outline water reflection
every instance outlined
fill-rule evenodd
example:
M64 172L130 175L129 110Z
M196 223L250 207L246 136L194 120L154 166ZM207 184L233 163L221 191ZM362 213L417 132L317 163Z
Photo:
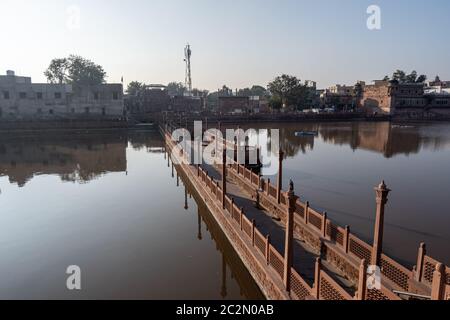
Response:
M189 208L188 207L187 197L192 195L198 208L198 226L197 239L201 242L204 238L204 233L202 229L202 221L206 226L206 230L210 235L211 239L216 243L216 250L221 254L221 277L220 296L224 299L228 298L228 282L233 279L238 283L240 290L240 295L246 299L257 300L264 299L264 296L252 278L252 277L240 259L238 255L232 246L208 209L200 195L196 192L189 180L183 175L178 175L178 166L174 166L177 171L177 177L180 177L185 187L185 209Z
M417 123L401 125L384 122L343 122L339 123L316 123L282 124L278 123L247 125L246 128L258 128L261 135L266 129L280 129L280 144L286 155L283 174L283 183L285 187L292 177L296 190L303 200L308 200L317 210L327 211L330 217L342 226L350 225L353 231L368 242L372 239L375 210L374 187L384 178L392 190L387 208L385 224L385 252L411 267L415 262L420 241L427 242L430 254L439 260L448 264L450 260L450 252L448 245L450 238L450 216L446 214L450 207L450 199L447 194L450 189L450 165L450 125L446 123ZM295 131L318 131L318 136L295 137ZM272 161L277 161L277 156L272 154ZM277 177L271 175L272 182Z
M353 150L361 149L381 153L384 157L389 158L399 155L404 155L417 154L423 149L429 149L437 151L444 148L450 148L450 131L449 126L444 123L440 124L411 124L403 125L386 122L341 122L337 123L302 123L298 124L288 123L252 124L244 126L244 128L264 129L280 129L280 136L281 146L287 157L294 157L298 154L314 150L316 137L312 136L302 136L296 137L294 132L303 131L311 131L319 133L319 138L325 142L330 144L341 145L348 145Z
M117 133L113 132L97 133L78 133L60 132L53 134L44 134L30 135L24 134L10 135L1 135L0 140L0 176L8 176L10 183L15 183L20 187L24 187L33 177L41 175L58 175L62 181L85 183L98 178L108 173L121 172L127 172L126 150L129 142L134 151L145 149L149 152L160 153L163 147L163 143L158 132L128 132L124 131Z
M124 132L30 135L11 135L0 139L3 152L0 156L1 187L0 202L0 274L0 299L246 299L264 298L255 283L206 208L189 187L171 164L159 132ZM82 292L67 291L65 269L74 263L82 268Z

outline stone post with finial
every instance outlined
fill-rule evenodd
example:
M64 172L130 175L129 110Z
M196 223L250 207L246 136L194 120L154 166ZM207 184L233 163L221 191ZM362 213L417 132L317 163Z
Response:
M387 186L383 180L382 183L375 189L376 193L376 204L377 204L375 225L373 246L371 258L371 264L373 265L380 266L382 252L383 246L383 240L384 218L385 206L388 200L388 195L391 190L387 188Z
M279 163L278 168L277 187L277 202L280 203L281 201L282 180L282 164L284 156L284 154L282 150L280 150L279 153Z
M298 198L294 192L294 184L291 179L289 185L289 190L287 194L287 204L288 208L287 213L285 236L285 242L284 265L284 279L283 277L285 287L288 292L290 291L291 270L293 263L293 243L294 239L293 235L294 227L294 215L296 202Z

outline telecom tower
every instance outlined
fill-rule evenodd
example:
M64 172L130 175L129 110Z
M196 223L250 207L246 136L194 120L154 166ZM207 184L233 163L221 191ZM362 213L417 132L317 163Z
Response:
M192 96L192 86L191 67L191 58L192 52L189 44L187 44L185 48L185 58L184 60L186 64L185 84L187 92L184 94L187 96Z

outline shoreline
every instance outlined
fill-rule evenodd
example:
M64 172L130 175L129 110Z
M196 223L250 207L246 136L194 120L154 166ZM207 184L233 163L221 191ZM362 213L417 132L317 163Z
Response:
M190 122L197 121L206 121L210 124L214 123L229 124L264 123L300 123L323 122L390 122L394 124L399 123L439 123L450 122L450 118L431 119L421 118L405 118L386 116L362 116L358 114L353 116L345 115L332 115L326 114L324 115L304 115L260 116L243 117L231 116L222 117L200 116L191 116L182 120ZM108 131L112 130L125 131L131 130L144 131L155 130L157 122L161 121L160 117L148 118L156 125L145 128L146 127L139 128L135 122L118 120L104 121L79 121L75 120L59 121L0 121L0 133L25 132L23 133L62 131L74 132L81 131Z

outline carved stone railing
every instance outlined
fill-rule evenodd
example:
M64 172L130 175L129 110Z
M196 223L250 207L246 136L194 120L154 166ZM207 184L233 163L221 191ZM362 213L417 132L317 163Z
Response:
M349 227L342 228L328 219L327 215L310 208L309 203L298 200L295 207L294 231L297 236L304 240L319 252L323 254L326 260L339 268L352 281L358 281L358 265L362 259L371 262L372 246L352 234ZM255 189L258 193L259 204L270 213L285 222L287 209L285 192L280 190L280 201L278 202L277 195L278 191L275 186L247 168L227 158L230 177L239 179L241 187L255 195ZM423 263L415 273L409 270L384 254L382 253L380 263L383 277L392 289L408 290L410 281L416 280L430 287L436 278L436 268L439 262L426 255L423 256ZM281 278L283 278L281 265L283 257L270 245L269 237L264 237L245 216L241 209L236 207L232 200L226 195L224 206L226 210L231 213L231 218L239 225L242 232L252 240L253 246L259 254L264 254L267 262ZM349 294L325 274L320 280L323 281L325 288L321 298L332 297L340 297L349 298L344 293ZM293 298L303 297L308 290L303 280L295 271L291 273L291 281L294 285L292 294ZM380 290L371 289L366 292L367 299L379 299L384 298L395 301L399 297L390 290L383 286ZM222 190L214 179L209 178L207 173L200 169L199 179L217 196L217 201L221 201ZM450 272L448 267L444 267L442 296L450 297ZM217 146L222 147L219 140ZM227 143L228 147L233 144ZM337 291L330 290L330 287ZM168 134L166 138L171 138Z

